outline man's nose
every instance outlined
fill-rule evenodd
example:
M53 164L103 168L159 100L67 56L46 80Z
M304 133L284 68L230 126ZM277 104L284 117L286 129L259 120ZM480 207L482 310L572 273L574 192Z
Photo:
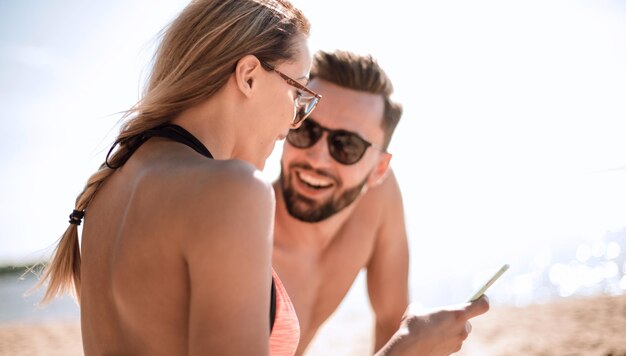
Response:
M306 155L312 166L317 168L330 165L333 161L328 149L328 145L327 138L328 133L324 132L322 136L314 145L307 149Z

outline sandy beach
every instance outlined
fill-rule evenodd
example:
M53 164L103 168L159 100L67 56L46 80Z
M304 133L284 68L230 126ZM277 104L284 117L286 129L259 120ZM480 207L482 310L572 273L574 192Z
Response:
M0 325L0 355L27 356L39 355L62 356L83 355L80 330L80 325L78 320L59 320L54 321L19 323L12 323Z
M548 356L574 355L595 356L626 356L626 295L564 299L540 305L532 305L520 308L499 306L494 306L488 314L474 319L473 332L461 351L456 355L467 356L505 356L509 355ZM0 355L62 355L82 355L79 321L75 319L35 322L13 322L0 324ZM371 341L369 333L352 326L359 325L368 325L369 316L364 314L361 321L346 318L333 321L336 325L329 333L323 330L308 350L307 356L338 355L364 355L370 353Z
M494 307L492 311L483 316L476 318L473 324L473 331L470 338L459 355L491 355L495 356L520 355L555 356L577 355L592 356L626 356L626 294L621 296L565 299L541 305L531 305L523 308L505 307Z

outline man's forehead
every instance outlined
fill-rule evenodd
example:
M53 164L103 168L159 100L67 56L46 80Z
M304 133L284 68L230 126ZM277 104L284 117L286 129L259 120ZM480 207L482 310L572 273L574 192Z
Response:
M359 102L359 104L369 106L370 111L380 105L381 113L384 105L382 94L375 94L363 91L347 88L319 78L314 78L309 82L309 87L320 94L329 96L329 100L333 101L336 99L347 100Z
M382 120L384 112L384 101L381 95L345 88L318 78L314 78L309 85L312 90L322 95L320 102L311 116L317 120L323 122L324 126L335 129L345 129L361 133L372 139L372 135L378 136L378 132L381 128Z

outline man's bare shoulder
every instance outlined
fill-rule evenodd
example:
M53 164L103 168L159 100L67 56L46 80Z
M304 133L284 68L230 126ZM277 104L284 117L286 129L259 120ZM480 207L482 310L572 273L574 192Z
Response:
M374 187L369 189L364 195L360 202L362 205L374 207L385 210L402 204L402 196L399 184L395 175L390 167L387 175L381 183Z

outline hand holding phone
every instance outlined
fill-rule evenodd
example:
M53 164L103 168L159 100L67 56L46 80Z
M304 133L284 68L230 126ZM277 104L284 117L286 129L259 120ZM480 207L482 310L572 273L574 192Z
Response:
M507 270L508 270L509 266L508 264L504 264L483 286L478 290L474 294L469 300L469 302L473 302L479 299L492 284Z

